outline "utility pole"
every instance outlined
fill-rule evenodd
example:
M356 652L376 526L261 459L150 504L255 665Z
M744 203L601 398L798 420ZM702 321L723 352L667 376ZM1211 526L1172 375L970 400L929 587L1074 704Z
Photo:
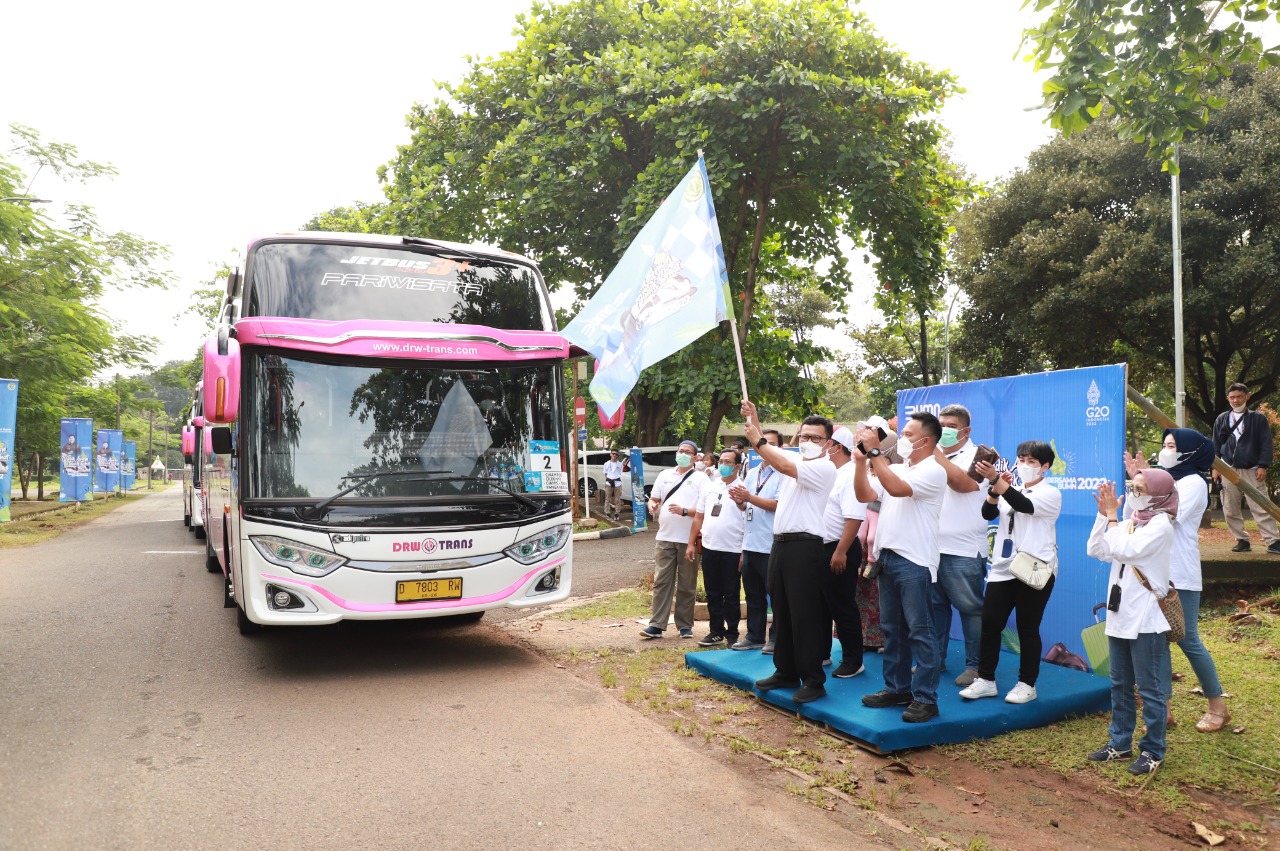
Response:
M148 455L152 461L148 463L154 462L153 439L154 415L154 410L149 410L149 417L148 442ZM148 482L148 490L152 490L152 476L149 469Z
M117 373L115 377L115 387L117 391L116 421L115 426L117 430L121 428L121 403L120 380L120 375Z

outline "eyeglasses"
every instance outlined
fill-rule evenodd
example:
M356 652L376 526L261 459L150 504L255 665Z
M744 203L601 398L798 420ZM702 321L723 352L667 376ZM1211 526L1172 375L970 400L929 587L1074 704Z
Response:
M827 440L826 436L807 434L799 434L799 442L821 442Z
M1128 496L1144 496L1148 495L1148 491L1144 488L1132 484L1128 484L1125 489Z

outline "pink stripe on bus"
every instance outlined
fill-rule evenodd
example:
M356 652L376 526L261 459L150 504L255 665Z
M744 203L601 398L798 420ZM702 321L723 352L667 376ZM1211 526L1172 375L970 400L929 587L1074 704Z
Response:
M375 604L355 603L344 599L317 585L291 577L283 577L263 574L261 578L266 581L285 582L306 587L318 593L343 609L362 612L381 612L444 609L478 605L496 602L511 596L535 575L564 561L563 557L555 561L536 567L507 588L491 594L459 600L393 604Z
M570 356L570 343L556 331L510 331L472 325L376 320L337 321L266 317L247 317L236 322L236 336L241 345L261 345L309 351L326 351L351 355L416 359L487 360L524 360L562 358Z

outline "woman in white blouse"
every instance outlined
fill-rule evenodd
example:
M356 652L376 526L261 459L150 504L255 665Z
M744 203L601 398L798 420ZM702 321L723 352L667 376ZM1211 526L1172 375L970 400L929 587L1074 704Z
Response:
M1171 692L1171 658L1166 634L1170 627L1158 603L1170 590L1170 567L1179 497L1173 478L1163 470L1147 469L1136 474L1128 491L1134 514L1124 522L1119 519L1120 503L1113 484L1104 481L1095 496L1099 511L1087 545L1088 556L1111 562L1106 630L1109 642L1112 716L1109 744L1087 756L1093 762L1127 759L1133 756L1132 741L1136 724L1135 683L1142 698L1146 732L1139 744L1139 754L1127 768L1135 776L1154 773L1166 755L1167 703Z

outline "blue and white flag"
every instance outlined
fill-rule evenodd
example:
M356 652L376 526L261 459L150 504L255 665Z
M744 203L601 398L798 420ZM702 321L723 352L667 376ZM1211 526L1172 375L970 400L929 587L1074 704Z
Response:
M92 500L91 457L93 450L93 418L63 418L61 422L60 475L60 502L80 502Z
M120 459L122 452L123 433L120 429L97 429L95 465L95 473L94 492L115 493L120 487Z
M701 158L645 225L595 295L562 332L566 338L594 355L600 363L590 386L593 399L612 418L645 369L685 347L726 319L734 319L723 249L705 165Z
M19 382L11 379L0 379L0 522L10 521L10 503L14 457L13 449L16 426L17 405Z
M132 490L136 483L136 441L122 441L122 450L120 462L120 481L122 490Z

